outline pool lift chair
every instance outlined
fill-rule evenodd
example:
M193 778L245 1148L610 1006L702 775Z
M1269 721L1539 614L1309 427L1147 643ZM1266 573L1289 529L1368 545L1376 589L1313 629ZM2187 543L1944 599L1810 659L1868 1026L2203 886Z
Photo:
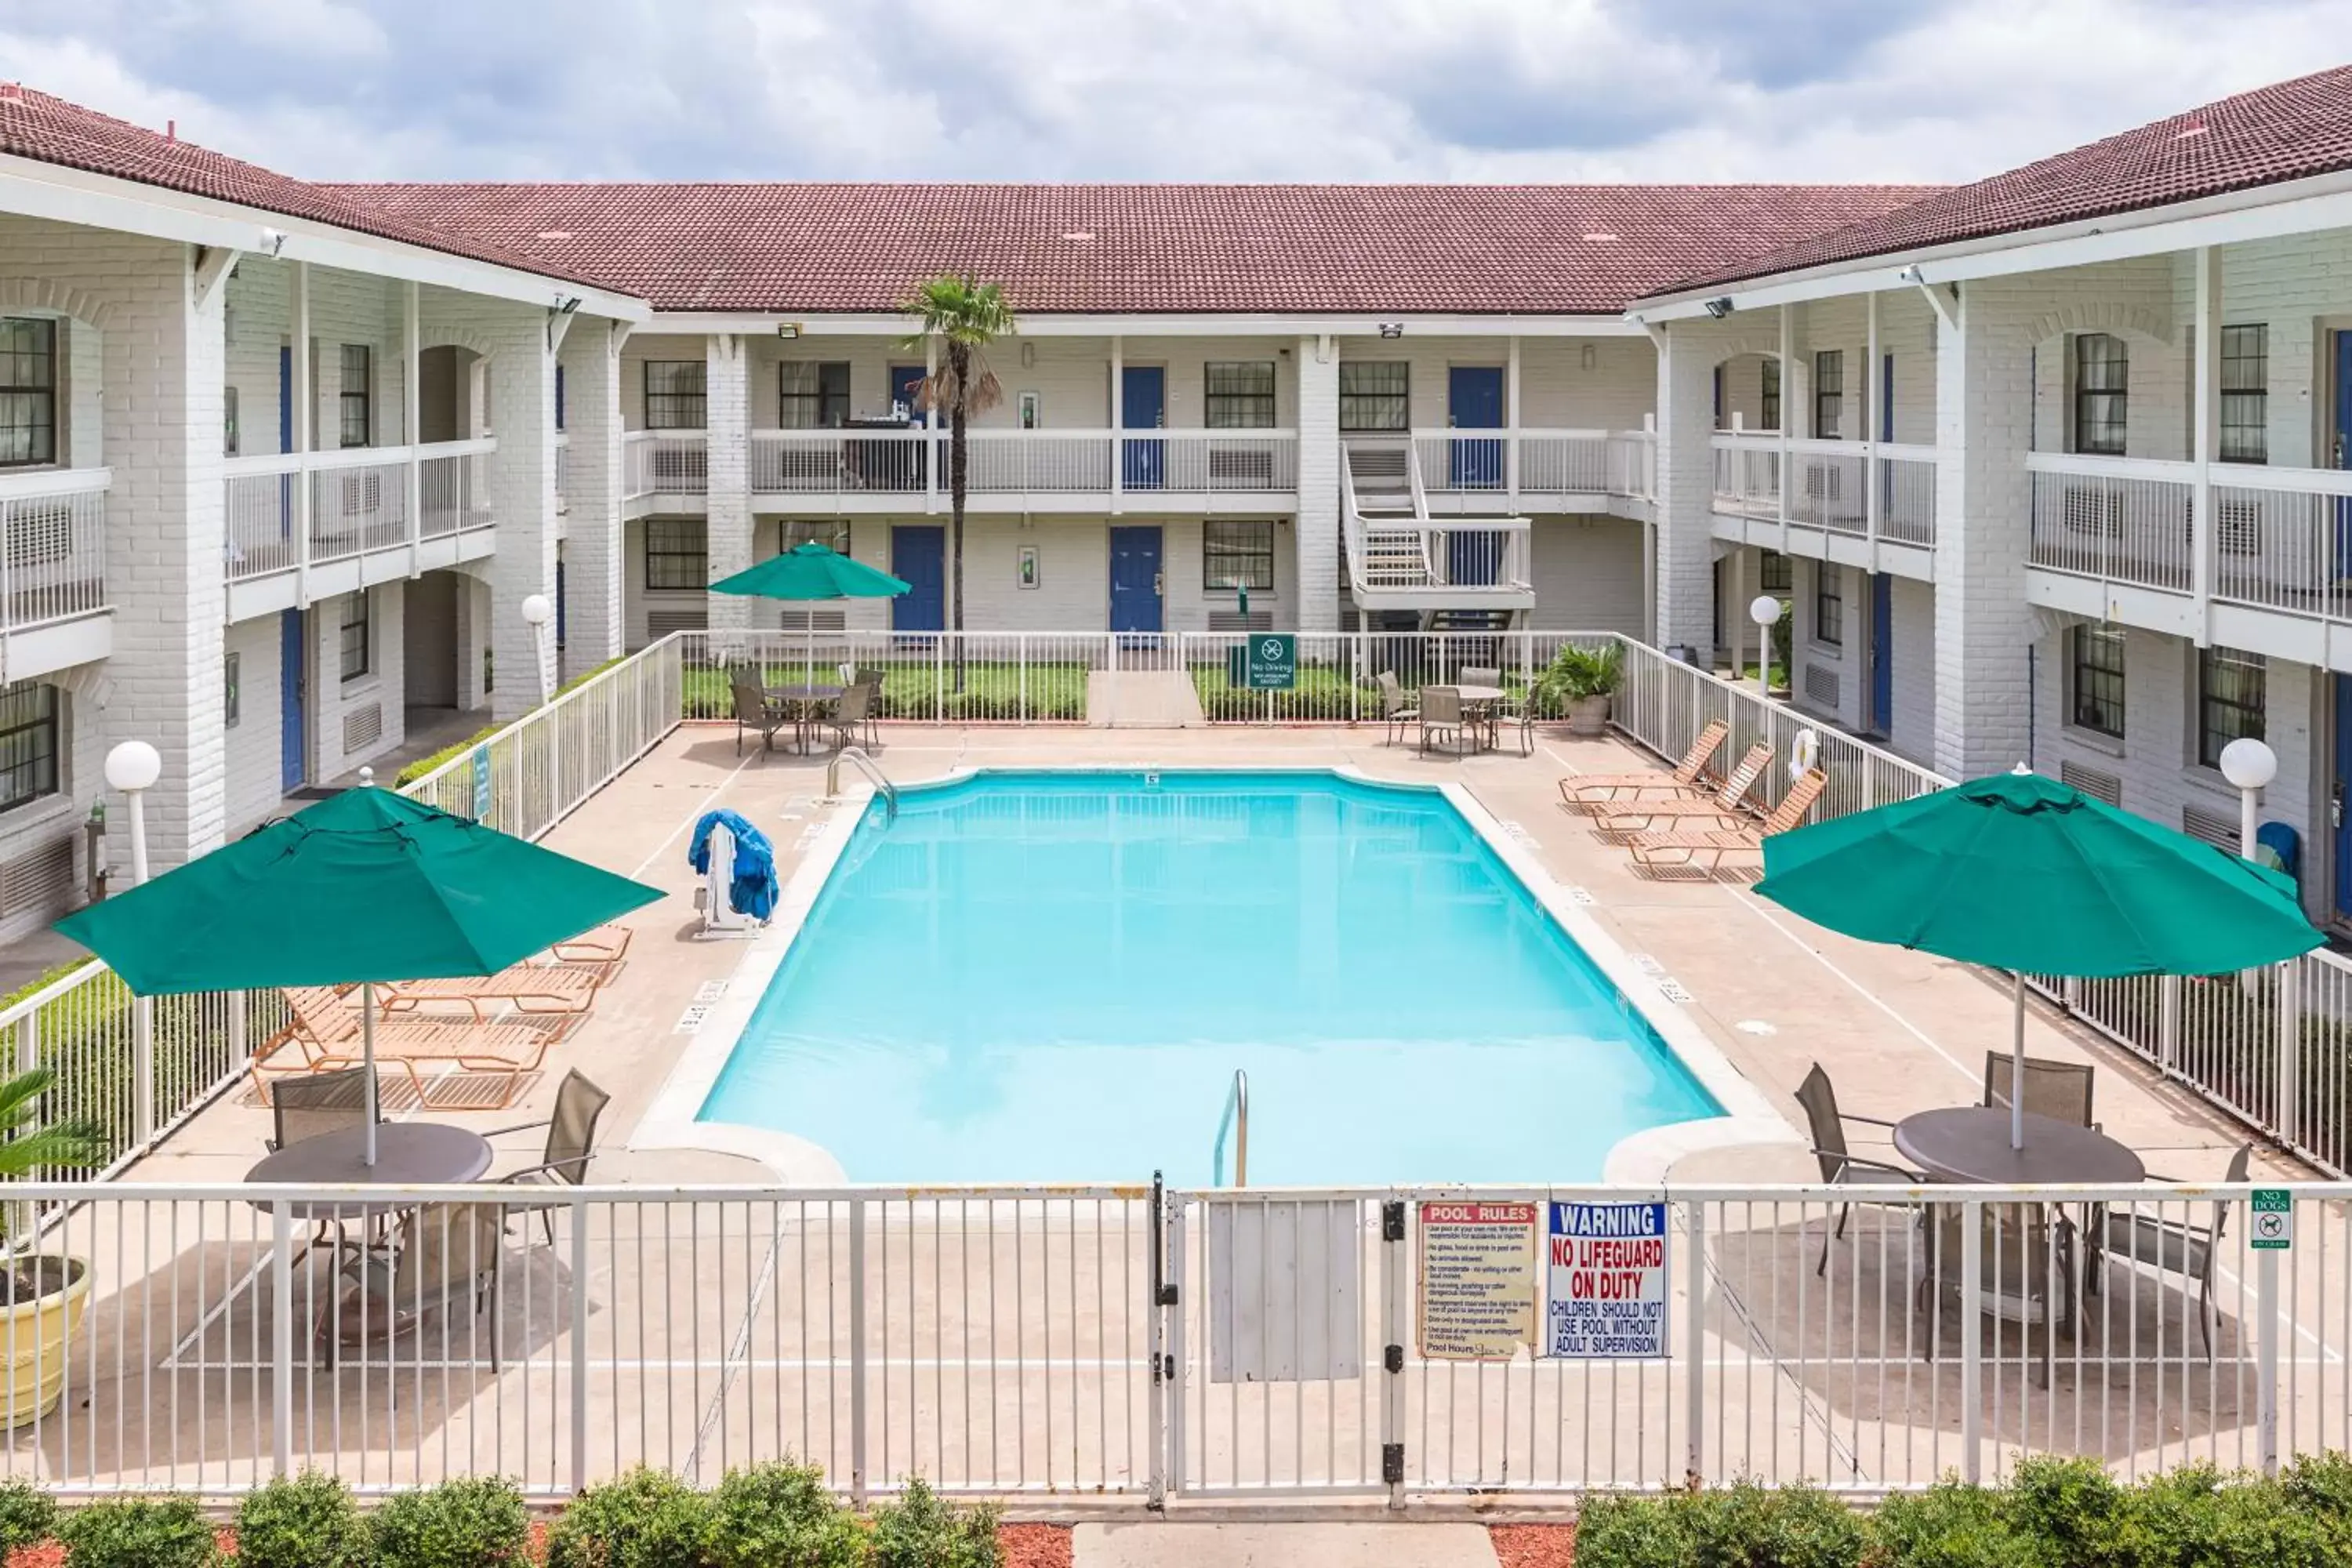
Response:
M731 896L736 840L731 831L723 821L713 823L709 831L707 868L694 899L702 919L697 940L742 940L756 935L768 922L755 914L733 908Z

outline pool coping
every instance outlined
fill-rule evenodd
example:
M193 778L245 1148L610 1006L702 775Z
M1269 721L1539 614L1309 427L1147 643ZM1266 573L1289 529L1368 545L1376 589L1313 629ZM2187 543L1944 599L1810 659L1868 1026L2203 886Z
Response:
M1446 800L1549 917L1643 1018L1665 1047L1722 1108L1722 1114L1645 1129L1616 1142L1604 1159L1601 1181L1613 1184L1662 1184L1675 1163L1698 1152L1761 1145L1799 1146L1803 1142L1761 1091L1738 1069L1688 1011L1665 993L1662 976L1644 971L1463 783L1383 780L1348 764L1290 767L1103 764L1071 766L961 766L934 778L898 784L901 795L953 788L986 773L1164 773L1211 774L1318 773L1386 791L1434 794ZM867 811L875 793L866 787L835 800L783 888L770 922L747 942L721 998L712 1005L625 1142L633 1150L693 1149L734 1154L761 1163L787 1186L839 1186L848 1178L831 1150L793 1134L745 1124L698 1119L705 1103Z

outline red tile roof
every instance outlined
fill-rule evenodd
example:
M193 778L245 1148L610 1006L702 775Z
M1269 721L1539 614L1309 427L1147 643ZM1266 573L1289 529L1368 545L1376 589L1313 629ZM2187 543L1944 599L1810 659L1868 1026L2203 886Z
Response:
M390 214L320 185L301 182L16 84L0 84L0 153L93 173L320 223L456 256L580 283L594 282L564 264L519 251L473 235L447 230L414 216Z
M892 311L922 277L965 269L1003 284L1015 309L1043 312L1287 312L1610 313L1675 279L1912 203L1930 186L1713 186L670 184L345 184L327 189L394 214L483 236L562 262L667 310Z
M1847 225L1722 268L1692 267L1665 294L2139 210L2352 168L2352 66L2255 89L1969 184L1942 191L1886 215Z

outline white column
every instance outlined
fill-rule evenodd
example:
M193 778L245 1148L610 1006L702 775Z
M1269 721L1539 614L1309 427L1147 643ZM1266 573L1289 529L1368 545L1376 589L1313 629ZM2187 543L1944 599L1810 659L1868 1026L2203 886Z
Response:
M516 719L538 702L544 667L540 641L522 619L520 606L532 594L552 596L557 547L553 466L554 353L550 344L549 312L542 307L460 297L448 309L486 343L488 421L498 443L488 463L488 492L496 526L497 553L482 566L488 593L473 595L472 623L475 659L478 659L478 640L486 637L495 665L489 701L494 719ZM461 672L461 700L471 692L478 669Z
M2221 424L2221 357L2222 259L2219 247L2209 246L2195 250L2192 463L2193 467L2191 524L2192 583L2198 647L2210 645L2213 598L2217 572L2218 530L2214 525L2211 468L2218 457Z
M307 454L316 449L313 436L315 417L310 318L310 264L299 260L291 263L290 341L292 439L294 452ZM296 606L306 609L310 606L309 570L312 533L312 488L306 459L294 477L297 552Z
M1713 489L1713 380L1723 336L1710 322L1678 320L1664 330L1658 343L1656 477L1653 510L1656 538L1654 628L1658 646L1690 646L1703 668L1711 666L1717 643L1714 608L1715 548L1712 534Z
M1520 429L1521 339L1514 334L1508 340L1506 394L1507 447L1507 487L1510 510L1516 514L1518 506L1521 470L1519 433Z
M755 559L748 463L749 386L745 340L739 334L710 334L706 347L707 539L709 577L712 582L750 567ZM760 601L738 595L713 595L709 596L708 624L715 628L749 628ZM772 606L767 625L775 626Z
M563 345L570 481L564 564L565 664L574 669L592 668L619 655L625 643L623 480L624 433L620 390L621 351L626 333L621 323L592 321L574 324Z
M1123 339L1115 335L1110 339L1108 402L1110 427L1113 433L1110 438L1110 510L1116 516L1123 511L1124 430L1123 413Z
M1338 631L1343 594L1339 568L1339 465L1338 344L1329 335L1299 338L1294 357L1297 369L1297 510L1295 536L1298 630L1309 633Z
M1796 480L1791 443L1799 415L1805 406L1804 391L1796 374L1791 307L1784 303L1778 310L1778 352L1780 365L1780 406L1779 424L1780 481L1777 515L1780 524L1780 552L1785 556L1790 551L1790 498Z
M413 579L420 574L418 546L421 536L421 460L416 453L420 443L421 393L420 384L421 348L421 312L418 283L410 279L401 286L403 329L403 403L401 439L410 451L404 477L410 552L409 574Z
M1875 549L1881 528L1881 479L1878 434L1886 417L1880 405L1884 387L1880 377L1879 303L1876 290L1865 294L1865 360L1860 384L1861 396L1855 401L1864 425L1861 434L1864 450L1865 530L1872 547L1871 570L1874 574L1881 570Z

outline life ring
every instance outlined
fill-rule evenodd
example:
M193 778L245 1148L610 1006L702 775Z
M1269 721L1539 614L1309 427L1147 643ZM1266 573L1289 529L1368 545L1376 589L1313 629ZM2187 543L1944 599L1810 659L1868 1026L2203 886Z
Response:
M1799 731L1792 743L1790 763L1790 777L1792 781L1801 778L1817 765L1820 752L1820 738L1816 731L1809 727Z

